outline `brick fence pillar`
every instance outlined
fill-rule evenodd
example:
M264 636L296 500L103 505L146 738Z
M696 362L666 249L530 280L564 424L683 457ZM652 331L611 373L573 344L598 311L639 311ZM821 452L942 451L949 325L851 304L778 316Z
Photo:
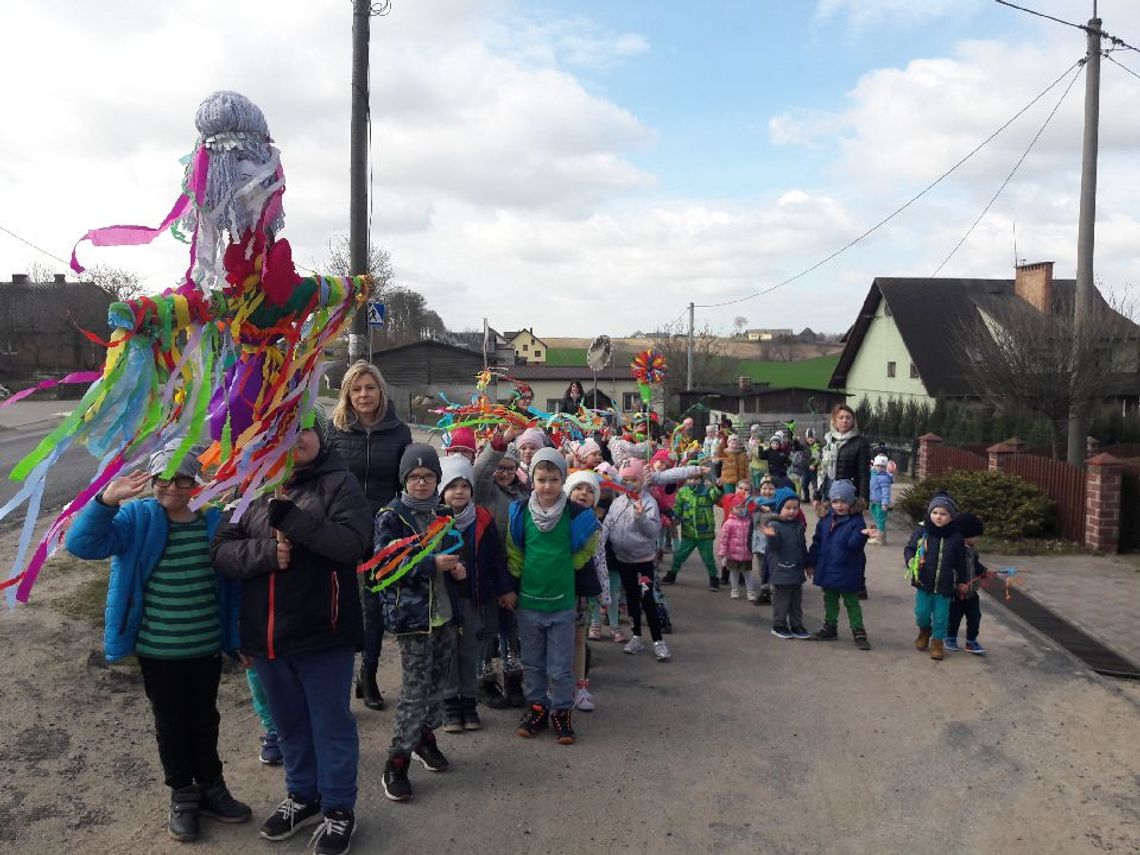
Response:
M932 433L928 433L918 438L918 458L916 470L916 476L918 480L925 480L929 475L929 465L928 465L930 449L934 446L939 445L943 442L942 438Z
M986 449L987 453L988 469L992 471L1004 471L1008 458L1019 451L1019 447L1013 444L1009 441L1005 441L994 445Z
M1086 460L1086 518L1084 544L1087 548L1106 553L1117 553L1119 544L1122 464L1118 459L1109 454L1103 453Z

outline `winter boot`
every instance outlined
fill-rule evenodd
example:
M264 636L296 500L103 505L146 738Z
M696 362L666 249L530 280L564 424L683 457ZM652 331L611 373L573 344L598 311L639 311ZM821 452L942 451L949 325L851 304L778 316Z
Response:
M471 731L482 730L482 724L477 709L477 703L475 698L471 697L464 697L460 699L461 707L461 712L464 730Z
M519 737L528 738L534 738L546 725L549 718L548 708L540 703L533 703L529 708L520 721L516 733Z
M942 639L931 639L929 646L929 654L931 659L937 660L941 661L944 657L944 643Z
M355 694L358 699L362 699L367 708L378 711L384 709L385 705L376 679L377 663L363 663L358 674L355 686Z
M671 570L665 574L662 580L664 584L675 584L677 579L677 572Z
M932 632L931 628L920 628L919 633L914 643L915 648L920 651L926 651L930 644Z
M862 628L853 630L853 637L855 645L862 650L870 650L871 648L865 629Z
M464 720L461 700L458 696L444 698L443 730L447 733L460 733L464 731Z
M771 604L772 600L772 593L770 585L762 584L758 595L757 604Z
M505 690L508 706L515 708L522 708L527 706L525 695L522 686L522 675L519 673L509 673L505 679Z
M563 711L550 713L550 719L558 744L563 745L571 745L575 743L575 736L572 725L572 710L567 710Z
M197 786L191 785L183 788L172 789L168 825L168 830L170 837L178 841L187 842L197 840L199 833L199 821L201 797L201 793Z
M203 789L199 809L201 815L227 823L240 823L248 821L252 816L252 811L249 806L235 799L229 791L223 779L219 778L213 785Z
M722 567L719 582L720 580L720 584L728 584L730 580L730 576L729 571L726 567Z
M823 627L811 636L810 640L819 641L830 641L837 640L837 624L833 623L824 623Z

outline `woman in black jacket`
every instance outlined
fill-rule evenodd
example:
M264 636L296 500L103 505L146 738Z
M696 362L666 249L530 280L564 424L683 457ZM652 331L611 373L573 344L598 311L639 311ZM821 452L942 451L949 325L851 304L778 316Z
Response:
M582 384L577 380L573 380L568 386L560 403L559 411L563 413L576 414L581 406L584 402L585 397Z
M338 403L333 413L330 440L331 448L344 463L363 488L371 518L395 497L399 489L398 467L401 456L411 441L411 430L397 416L381 374L375 366L361 360L349 367L342 381ZM378 595L362 587L361 596L364 613L364 646L362 664L356 683L356 694L369 709L380 710L385 706L376 679L384 632L383 609Z
M301 431L294 450L294 471L278 498L263 497L250 505L238 522L226 521L219 528L210 547L215 569L242 582L240 625L242 662L255 669L267 696L283 754L288 795L261 827L261 836L275 840L288 838L300 827L325 818L318 835L350 839L354 822L359 746L356 724L348 705L354 655L361 639L362 615L356 588L356 566L371 550L371 523L359 484L327 447L325 416L317 414L314 427Z

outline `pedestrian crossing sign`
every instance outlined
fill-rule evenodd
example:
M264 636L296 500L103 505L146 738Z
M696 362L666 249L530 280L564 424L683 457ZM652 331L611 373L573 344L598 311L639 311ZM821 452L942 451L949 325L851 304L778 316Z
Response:
M384 325L385 311L385 305L378 301L368 301L367 307L367 322L369 327L376 327Z

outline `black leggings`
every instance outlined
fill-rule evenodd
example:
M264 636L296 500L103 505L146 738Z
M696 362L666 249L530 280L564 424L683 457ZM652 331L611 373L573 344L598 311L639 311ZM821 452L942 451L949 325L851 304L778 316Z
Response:
M643 611L649 626L651 637L654 642L662 640L661 623L651 583L643 591L640 584L640 577L645 576L652 579L654 574L654 563L650 561L627 563L615 558L609 569L619 572L626 598L627 606L634 635L641 636L641 620ZM611 607L616 608L616 595Z

